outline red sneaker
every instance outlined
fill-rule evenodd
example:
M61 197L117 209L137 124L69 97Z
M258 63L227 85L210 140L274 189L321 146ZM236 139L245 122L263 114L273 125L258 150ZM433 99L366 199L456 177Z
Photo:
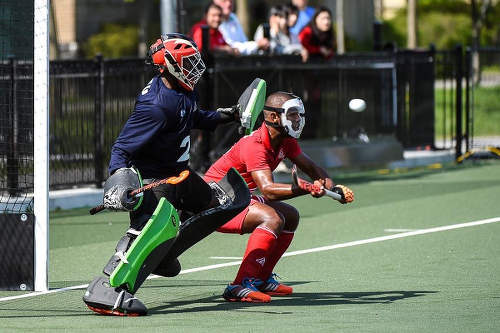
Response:
M244 278L241 285L228 285L225 290L223 294L224 299L231 302L243 302L264 303L268 303L271 301L271 297L265 293L261 292L257 289L257 285L261 285L263 282L257 279L252 279Z
M289 286L280 283L274 278L279 276L273 272L268 279L258 287L260 291L268 295L279 296L283 296L292 294L293 290L293 288Z

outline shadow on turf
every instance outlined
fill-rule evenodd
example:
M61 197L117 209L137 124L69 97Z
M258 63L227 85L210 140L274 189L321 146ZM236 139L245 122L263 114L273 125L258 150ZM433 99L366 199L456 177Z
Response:
M142 285L140 289L143 290L147 289L164 288L188 287L209 286L226 286L228 282L225 280L176 280L161 278L163 279L158 279L148 280L146 284ZM49 283L50 289L55 289L73 287L77 285L81 285L88 284L91 280L90 278L89 280L55 281ZM82 292L86 288L81 288Z
M355 304L386 304L409 298L418 297L437 292L438 291L376 291L372 292L333 292L311 293L295 293L289 296L283 297L272 297L271 306L314 306ZM256 304L233 302L225 302L220 295L214 295L197 299L167 302L163 305L149 308L149 315L159 314L180 313L192 312L241 310L241 309L248 312L247 308L253 308L255 312L273 314L293 314L293 312L279 311L268 311L261 307L268 304ZM183 307L197 303L205 303L205 305L188 308Z
M333 292L311 293L295 293L286 297L274 297L269 305L283 307L306 306L342 305L349 304L353 305L370 304L387 304L404 299L423 296L438 292L436 291L377 291L373 292ZM219 294L205 297L166 302L159 306L149 306L149 315L214 311L240 311L271 314L293 314L293 311L275 311L264 308L269 304L256 304L232 302L225 302ZM64 308L47 309L41 300L36 304L31 304L27 307L25 303L16 307L16 301L0 306L0 318L21 318L64 317L87 316L96 316L96 314L86 309L79 298L72 301L65 301ZM189 308L190 305L202 303L205 305L199 305ZM296 282L291 284L295 285L309 282Z

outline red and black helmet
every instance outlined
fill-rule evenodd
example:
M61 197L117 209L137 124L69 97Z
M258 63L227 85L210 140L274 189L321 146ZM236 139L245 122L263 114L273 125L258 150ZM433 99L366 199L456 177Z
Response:
M166 70L175 77L181 86L188 91L192 91L205 70L205 65L202 60L200 53L195 42L189 37L179 33L171 33L173 34L162 35L150 48L148 54L149 62L157 67L161 73Z

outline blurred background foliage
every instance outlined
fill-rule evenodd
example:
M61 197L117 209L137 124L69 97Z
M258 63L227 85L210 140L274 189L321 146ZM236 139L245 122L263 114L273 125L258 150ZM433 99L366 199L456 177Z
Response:
M472 45L472 28L471 5L469 0L419 0L417 9L418 43L419 48L426 48L433 43L437 49L449 49L460 43L464 45ZM115 22L102 25L99 32L88 38L83 47L85 57L90 58L100 53L105 57L113 58L137 56L138 51L140 24L124 24ZM383 43L395 42L397 47L405 48L407 44L407 9L403 7L397 11L394 17L383 21ZM493 1L492 6L487 13L480 37L480 45L496 46L500 45L500 1ZM284 2L277 0L267 1L251 1L250 9L251 13L250 31L254 31L258 24L266 20L268 10L272 4ZM189 1L184 4L187 15L185 24L188 28L203 16L203 8L208 1L195 2ZM154 10L147 24L145 41L148 45L156 39L160 28L158 13ZM345 41L347 52L372 50L372 41L361 42L355 40L346 33ZM148 0L122 0L126 3L141 3ZM310 5L321 5L323 1L310 1ZM158 5L158 1L154 0L153 8ZM250 39L254 34L250 34Z
M472 45L472 29L471 6L469 1L459 0L419 0L417 12L418 18L418 45L425 48L431 44L435 45L437 49L447 49L452 48L458 43L468 45ZM383 38L385 42L395 41L398 47L402 48L406 47L407 29L406 23L407 15L406 7L397 11L396 15L392 18L383 22ZM495 2L487 13L485 23L481 33L480 45L500 45L500 2Z
M137 55L138 35L138 25L109 23L103 25L100 32L91 36L83 46L86 57L91 58L98 54L102 54L106 58L133 57Z

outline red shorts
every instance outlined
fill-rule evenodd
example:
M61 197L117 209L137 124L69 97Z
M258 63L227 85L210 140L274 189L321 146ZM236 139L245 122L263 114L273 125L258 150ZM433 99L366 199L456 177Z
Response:
M249 210L249 207L257 203L266 203L264 197L256 195L252 195L250 203L248 207L247 207L227 223L217 229L218 232L225 233L237 233L242 234L242 226L245 218Z

